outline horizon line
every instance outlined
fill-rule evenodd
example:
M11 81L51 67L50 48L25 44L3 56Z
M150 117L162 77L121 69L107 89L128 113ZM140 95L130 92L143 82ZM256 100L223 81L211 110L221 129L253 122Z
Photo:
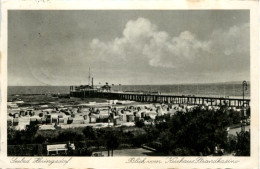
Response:
M131 86L135 85L135 86L139 85L137 86L152 85L187 85L204 84L211 84L228 83L239 83L241 82L242 85L243 81L226 81L228 82L201 82L191 83L193 82L187 83L183 83L167 84L121 84L119 85ZM63 87L69 86L73 86L88 85L86 84L73 84L69 85L7 85L7 87L24 87L41 86L46 86L44 87L51 86L65 86ZM116 84L112 83L109 85L113 85L112 84L116 86L120 84ZM93 86L102 85L106 85L104 84L97 84ZM250 80L246 80L247 83L250 83Z

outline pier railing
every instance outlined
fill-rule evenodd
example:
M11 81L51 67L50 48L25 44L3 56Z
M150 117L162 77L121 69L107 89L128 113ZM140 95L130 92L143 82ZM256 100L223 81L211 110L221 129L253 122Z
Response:
M70 94L73 97L80 97L84 98L88 97L92 98L96 97L97 98L104 98L111 99L126 100L142 102L163 103L181 104L194 105L204 105L215 106L226 105L230 107L249 107L250 105L250 99L235 98L219 97L196 96L192 95L171 95L149 94L133 93L115 92L106 92L90 90L88 91L71 91Z

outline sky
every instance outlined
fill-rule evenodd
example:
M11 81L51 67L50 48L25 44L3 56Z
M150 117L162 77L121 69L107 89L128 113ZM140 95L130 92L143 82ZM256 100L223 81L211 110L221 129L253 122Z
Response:
M94 77L94 84L104 83L128 85L143 84L169 84L192 83L211 83L250 80L250 37L249 33L250 19L248 10L102 10L62 10L58 11L32 10L10 10L8 14L8 85L13 86L71 85L88 84L89 68L91 69L91 77Z

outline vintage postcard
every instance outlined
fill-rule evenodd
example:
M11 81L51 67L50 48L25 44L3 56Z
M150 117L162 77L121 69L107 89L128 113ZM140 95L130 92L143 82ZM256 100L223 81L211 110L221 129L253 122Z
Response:
M258 1L148 1L71 1L39 0L31 1L24 0L20 1L2 1L1 22L1 147L0 167L7 168L125 168L259 168L259 93L258 28Z

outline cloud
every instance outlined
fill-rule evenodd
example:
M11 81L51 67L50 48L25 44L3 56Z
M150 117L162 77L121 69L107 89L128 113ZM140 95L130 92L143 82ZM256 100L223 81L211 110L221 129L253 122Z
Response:
M107 61L107 59L115 61L132 59L138 56L138 57L143 56L142 49L143 51L144 45L146 45L151 40L157 28L148 20L143 18L139 18L135 21L130 20L126 25L125 28L122 32L123 36L119 38L118 37L111 41L105 42L103 42L98 39L93 39L90 44L91 54L94 57L99 59L103 61Z
M160 67L166 67L171 68L178 67L181 65L179 64L188 63L192 63L195 58L198 57L198 53L202 51L207 51L209 46L209 43L200 41L195 37L195 35L188 31L183 31L185 32L181 32L179 36L170 38L168 34L165 32L156 32L151 40L149 44L145 45L145 47L143 51L143 53L148 59L149 57L149 62L151 66Z
M203 59L213 55L212 60L229 56L233 54L239 54L247 52L249 49L249 36L247 33L249 28L249 24L236 25L226 30L218 29L220 30L213 30L212 33L208 39L201 40L194 34L190 31L186 30L175 36L171 36L167 32L158 30L158 27L145 18L139 18L135 20L131 20L127 22L123 31L122 32L122 36L106 42L98 39L93 39L90 44L90 52L92 56L97 58L102 61L112 63L118 63L116 62L125 63L142 58L152 67L176 68L184 66L188 67L195 62L199 64L198 60L203 60L200 62L204 64Z
M250 39L249 32L249 23L243 23L245 24L235 25L231 27L227 30L220 29L216 30L214 30L210 38L211 40L212 38L211 45L211 52L220 53L224 53L227 57L227 55L236 54L247 54L245 53L249 52L249 43L250 45L249 37Z

